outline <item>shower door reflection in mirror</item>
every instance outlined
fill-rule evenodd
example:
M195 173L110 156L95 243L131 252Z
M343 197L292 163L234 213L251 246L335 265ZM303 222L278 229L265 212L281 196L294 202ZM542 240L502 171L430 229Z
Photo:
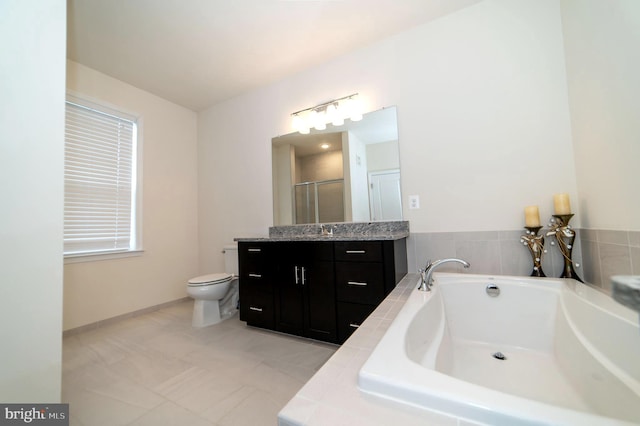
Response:
M313 223L344 222L344 183L343 179L299 183L294 185L295 191L295 223Z

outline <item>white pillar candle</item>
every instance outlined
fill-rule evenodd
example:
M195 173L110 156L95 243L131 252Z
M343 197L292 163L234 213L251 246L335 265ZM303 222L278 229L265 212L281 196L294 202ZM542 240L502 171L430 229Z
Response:
M538 206L526 206L525 209L525 227L540 227L540 222L539 211Z
M554 194L554 211L556 215L566 215L571 214L571 209L570 205L569 194L565 193Z

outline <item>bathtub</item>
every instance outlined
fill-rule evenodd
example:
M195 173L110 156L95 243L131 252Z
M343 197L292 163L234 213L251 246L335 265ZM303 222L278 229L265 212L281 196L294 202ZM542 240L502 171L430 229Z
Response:
M358 385L361 391L398 402L441 412L480 423L514 425L611 425L640 424L640 336L637 313L618 304L609 297L577 281L560 279L436 273L432 292L414 290L394 321L359 372ZM488 285L499 287L498 297L491 297L486 289Z

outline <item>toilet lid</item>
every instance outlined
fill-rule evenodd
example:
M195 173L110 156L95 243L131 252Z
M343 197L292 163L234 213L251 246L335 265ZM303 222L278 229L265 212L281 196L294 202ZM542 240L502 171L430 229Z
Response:
M213 274L209 274L200 276L193 278L188 281L189 285L200 285L217 284L221 283L226 282L232 279L232 275L227 273L215 273Z

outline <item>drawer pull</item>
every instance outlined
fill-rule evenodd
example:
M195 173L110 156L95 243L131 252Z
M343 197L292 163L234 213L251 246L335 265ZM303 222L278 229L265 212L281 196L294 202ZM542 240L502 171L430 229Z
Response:
M356 329L360 327L360 324L352 323L350 323L349 326L353 328L357 328Z
M264 310L261 308L259 308L251 306L248 308L253 311L261 312Z
M348 285L359 286L365 286L369 285L365 282L348 281L347 283Z
M252 278L262 278L262 275L260 274L249 273L248 276Z
M364 254L367 252L364 250L346 250L346 253L349 254Z
M259 248L248 248L248 252L261 252L261 249Z

